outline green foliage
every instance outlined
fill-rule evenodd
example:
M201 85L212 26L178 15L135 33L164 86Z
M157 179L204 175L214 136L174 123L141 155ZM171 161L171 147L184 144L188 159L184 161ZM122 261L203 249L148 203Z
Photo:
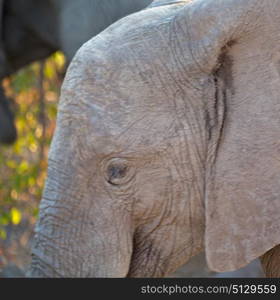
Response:
M60 53L56 53L44 62L37 62L23 69L16 74L4 81L4 87L7 95L13 100L16 111L16 124L18 132L18 138L16 143L12 146L0 146L0 240L6 238L5 226L11 224L16 225L20 224L23 219L28 219L29 222L34 223L38 212L38 203L40 199L46 174L47 158L48 150L55 126L56 110L59 91L64 71L64 56Z

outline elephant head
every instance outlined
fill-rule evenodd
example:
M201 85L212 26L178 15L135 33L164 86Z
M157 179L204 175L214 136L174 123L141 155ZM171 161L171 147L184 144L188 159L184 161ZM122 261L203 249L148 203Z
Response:
M56 130L49 155L48 176L41 205L33 249L33 257L30 274L34 276L78 276L82 277L163 276L172 272L191 257L205 248L209 268L221 272L233 270L241 267L280 243L280 200L280 101L280 41L280 0L195 0L190 1L155 1L150 8L122 19L88 42L79 50L69 68L63 85Z

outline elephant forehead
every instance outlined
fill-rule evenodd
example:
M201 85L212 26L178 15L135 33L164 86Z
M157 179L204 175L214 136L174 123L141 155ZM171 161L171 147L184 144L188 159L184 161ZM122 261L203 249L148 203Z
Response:
M135 148L151 146L159 144L166 140L176 132L174 121L178 119L176 110L173 101L177 96L166 97L161 89L145 86L145 82L136 79L137 75L137 71L130 80L124 81L121 72L112 71L115 73L110 76L104 72L100 79L95 79L90 76L83 80L79 78L69 78L64 87L60 104L59 105L59 113L74 121L74 126L80 127L87 137L87 142L95 147L98 152L103 152L122 151L129 148L132 152Z
M195 147L198 147L197 151L205 151L205 139L201 139L202 132L201 131L202 122L197 122L200 116L191 113L186 117L188 106L182 101L182 107L178 104L179 111L173 108L168 110L154 109L147 110L143 109L136 110L126 113L119 110L108 112L104 111L98 113L98 109L92 112L89 118L90 122L87 128L89 130L87 139L90 146L94 147L95 151L102 155L109 155L112 153L124 155L126 153L139 156L154 155L159 152L163 153L168 149L173 148L172 152L176 151L189 153L191 157L196 151Z
M142 113L136 111L132 113L124 114L116 111L113 115L109 114L99 115L95 113L90 116L90 128L91 132L90 139L92 145L94 145L95 149L99 149L103 152L109 152L113 151L122 152L128 151L129 152L134 152L142 149L149 150L146 148L154 149L160 145L167 144L169 139L171 140L176 131L170 115L169 116L165 113L155 113L157 112Z
M170 25L177 9L166 10L162 8L155 8L141 12L133 17L124 18L98 36L86 43L79 51L71 64L67 74L60 103L60 111L67 111L71 116L75 115L79 119L83 119L87 134L87 140L102 152L119 151L130 148L133 152L135 148L168 144L170 140L185 135L189 139L193 139L200 125L197 121L201 119L203 105L201 90L201 82L202 74L189 76L185 71L193 69L194 64L186 52L187 58L185 67L179 67L180 61L173 58L172 52L177 42L177 36L172 36L169 47L166 43L166 37L170 35ZM190 112L194 112L191 116L187 116Z
M78 120L78 126L82 126L85 130L88 143L94 146L97 151L103 153L111 152L134 151L142 149L147 150L147 146L155 150L159 146L163 147L177 140L187 139L190 141L196 139L200 136L203 117L203 101L201 92L179 84L175 86L171 80L154 87L151 81L147 82L141 78L141 74L137 71L133 72L128 68L119 72L115 70L109 71L110 75L105 71L97 70L103 74L91 75L92 72L88 73L85 80L76 79L72 84L69 80L70 86L65 85L60 105L60 112L66 112L70 117Z

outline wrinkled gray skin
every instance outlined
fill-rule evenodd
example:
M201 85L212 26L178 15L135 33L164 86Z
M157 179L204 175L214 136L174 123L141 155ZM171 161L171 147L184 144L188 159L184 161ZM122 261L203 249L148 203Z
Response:
M59 108L57 126L49 155L48 175L40 210L33 250L33 258L30 270L30 276L63 277L155 277L168 275L204 249L209 269L220 272L236 270L261 256L267 276L279 277L280 207L279 137L280 133L280 73L279 69L280 49L280 0L193 0L164 5L164 1L154 1L154 7L124 18L88 42L80 49L69 67L63 86Z
M142 9L152 2L152 0L46 0L0 0L0 25L1 29L0 50L0 80L30 63L37 60L44 59L57 50L63 51L68 59L71 60L76 51L83 43L103 30L111 24L122 17L134 12ZM16 138L16 130L13 121L13 117L7 100L3 94L2 88L0 88L0 143L11 144Z

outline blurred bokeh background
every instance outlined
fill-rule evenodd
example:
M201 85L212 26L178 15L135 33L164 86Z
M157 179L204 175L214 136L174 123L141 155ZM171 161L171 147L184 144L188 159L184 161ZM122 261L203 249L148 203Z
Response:
M34 63L4 80L3 85L6 94L12 102L13 109L16 113L15 121L18 132L18 138L13 146L6 146L0 145L0 276L21 276L25 270L30 258L29 250L33 227L38 213L38 205L42 192L47 166L47 154L55 126L56 114L60 88L65 71L65 58L61 52L56 52L46 60Z

